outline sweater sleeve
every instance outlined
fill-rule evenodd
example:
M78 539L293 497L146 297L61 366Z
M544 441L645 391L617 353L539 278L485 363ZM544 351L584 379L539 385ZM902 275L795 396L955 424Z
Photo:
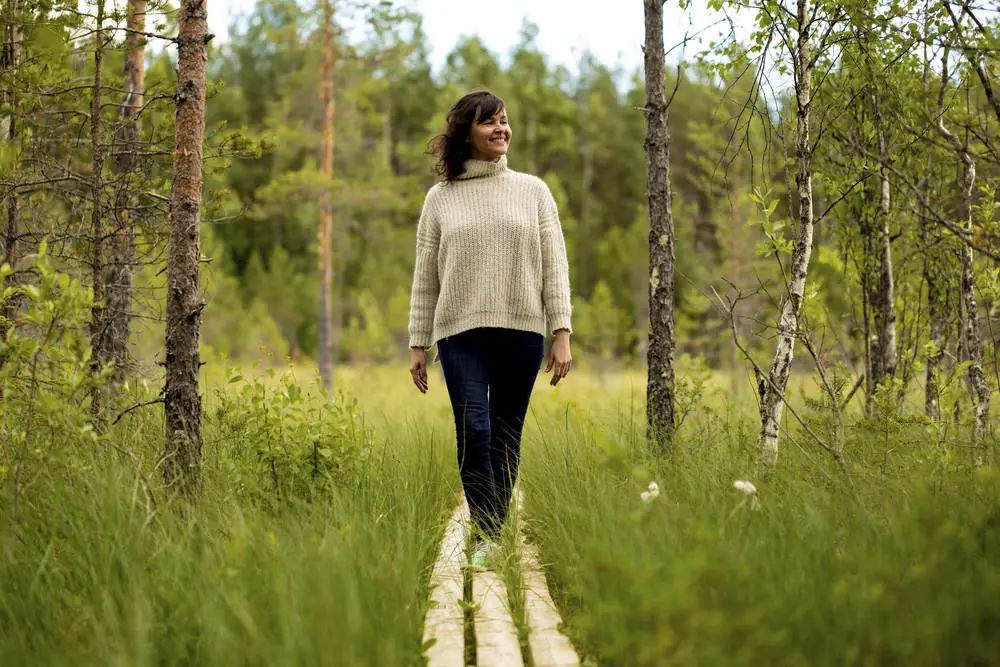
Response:
M550 333L562 328L572 331L571 321L572 309L567 254L556 202L549 188L542 182L543 191L540 206L539 215L541 250L543 266L543 302Z
M410 304L410 313L408 329L410 347L429 348L432 344L433 322L440 288L437 263L440 235L440 224L433 208L433 187L425 198L417 226L416 239L416 258L413 276Z

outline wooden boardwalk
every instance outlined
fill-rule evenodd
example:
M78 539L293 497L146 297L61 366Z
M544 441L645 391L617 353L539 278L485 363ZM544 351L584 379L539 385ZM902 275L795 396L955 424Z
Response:
M426 615L423 638L429 667L466 667L465 636L475 636L476 661L480 667L523 667L524 661L516 627L510 612L510 599L504 582L495 571L472 571L464 567L467 560L465 549L469 518L468 506L463 499L453 512L446 526L439 554L431 575L431 605ZM522 581L530 658L534 667L579 667L580 661L568 638L560 631L561 619L549 592L536 548L519 535ZM472 632L467 635L464 607L471 607ZM468 590L472 597L466 600L462 594ZM521 497L517 494L517 506L520 511ZM466 587L466 575L472 579Z
M425 617L423 641L425 646L433 640L426 653L429 665L443 667L465 667L464 640L465 619L462 604L464 596L464 574L463 565L466 561L465 540L469 513L467 504L463 500L450 517L447 524L437 560L432 571L430 599L432 603Z

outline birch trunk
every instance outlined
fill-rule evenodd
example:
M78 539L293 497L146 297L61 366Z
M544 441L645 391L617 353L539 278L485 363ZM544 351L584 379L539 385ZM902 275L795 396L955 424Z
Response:
M128 365L128 347L130 335L132 300L132 269L135 258L135 236L131 210L130 174L139 168L139 112L143 104L144 90L144 50L145 38L135 32L145 30L146 0L129 0L127 25L130 30L127 36L127 51L124 64L126 93L121 105L121 124L116 132L114 150L114 168L119 177L115 200L115 226L110 239L110 251L105 276L105 303L104 348L107 358L114 366L114 379L117 384L123 382Z
M941 419L939 374L941 361L943 357L946 344L945 329L945 291L941 276L932 257L925 257L923 271L924 279L927 285L928 301L929 337L934 349L927 355L925 374L925 414L934 421ZM922 220L921 224L925 241L926 252L936 255L938 251L933 247L932 224L927 220Z
M880 185L877 212L877 222L874 228L876 232L878 261L878 274L871 301L874 311L877 347L873 360L872 376L872 386L876 388L894 377L898 360L895 325L894 298L894 282L890 234L891 196L889 177L885 165L890 161L883 119L876 94L872 98L880 161Z
M332 208L333 144L334 140L333 127L334 101L332 91L333 48L332 43L332 9L330 0L324 0L323 5L324 20L323 29L323 52L321 94L324 112L322 170L324 188L322 201L320 226L318 234L320 249L320 295L319 352L320 370L323 386L329 390L332 386L332 328L331 305L332 272L331 245L333 212Z
M946 304L945 305L946 282L943 278L945 274L940 265L943 259L939 234L928 213L931 191L932 160L929 156L924 166L924 175L920 188L921 205L920 210L921 239L925 249L922 270L923 278L927 286L927 294L929 329L929 336L933 349L927 356L925 371L925 414L934 421L941 420L939 372L947 342L945 334ZM924 96L928 99L931 93L929 84L930 62L926 43L923 48L921 83Z
M201 397L199 391L199 373L201 365L199 350L200 318L205 304L200 295L199 278L200 244L200 212L203 169L202 154L205 123L205 93L207 50L207 0L182 0L179 14L178 59L175 125L174 172L170 209L167 278L167 313L165 351L166 380L164 395L166 429L165 478L168 485L175 485L186 491L193 491L200 482L201 424Z
M665 92L665 58L663 40L663 0L644 0L645 36L644 55L645 61L647 134L645 144L647 159L647 182L649 217L649 261L650 271L648 296L650 316L650 331L647 355L647 438L666 446L671 442L675 423L674 412L674 239L669 168L669 150L668 111Z
M968 376L975 416L974 440L979 441L986 432L990 398L990 389L985 377L982 358L982 343L975 292L975 277L973 252L970 243L962 243L961 248L960 299L962 312L960 340L965 360L969 361ZM939 92L937 128L942 137L949 143L964 165L962 197L962 226L968 240L972 239L973 225L973 201L976 176L976 165L968 149L946 125L944 119L944 97L948 81L948 63L949 49L945 47L942 59L942 84Z
M792 254L788 290L782 301L777 327L778 336L775 355L764 382L760 386L760 404L761 426L758 444L759 458L766 463L774 463L778 453L779 430L784 404L784 396L790 372L813 240L813 208L810 130L811 84L812 68L810 42L812 19L809 15L809 0L797 0L797 21L798 31L795 50L793 55L796 78L796 155L797 169L796 178L799 208L799 236Z

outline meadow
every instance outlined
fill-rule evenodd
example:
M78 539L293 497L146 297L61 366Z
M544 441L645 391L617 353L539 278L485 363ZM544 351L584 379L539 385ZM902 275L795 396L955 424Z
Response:
M670 452L650 451L643 438L643 376L640 372L576 370L556 388L540 374L525 432L521 479L525 513L516 518L538 547L567 632L587 665L809 664L994 664L1000 652L1000 476L995 469L996 443L971 448L958 436L901 413L868 418L848 414L844 470L791 425L777 466L766 474L757 469L755 416L749 386L688 361L688 412ZM228 371L207 372L202 492L195 501L164 496L156 465L163 430L159 405L125 414L106 437L82 434L75 440L33 440L23 462L24 478L16 509L9 488L2 496L5 530L0 571L0 664L48 665L260 664L421 665L421 632L432 565L443 525L459 494L450 409L439 366L431 366L431 393L416 393L404 364L339 368L334 399L322 398L310 368ZM520 624L516 542L509 530L503 574ZM736 480L750 481L757 493L748 495L733 487Z

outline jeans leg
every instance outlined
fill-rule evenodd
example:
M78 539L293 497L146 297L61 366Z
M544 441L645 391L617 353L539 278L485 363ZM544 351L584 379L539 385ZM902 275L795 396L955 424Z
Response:
M515 330L498 330L497 350L504 350L496 358L490 388L490 423L491 431L490 454L496 489L497 524L502 525L507 513L518 468L522 430L531 395L544 356L544 337L537 333Z
M488 388L489 384L488 347L483 345L482 334L475 329L438 341L439 355L456 425L457 452L459 471L472 519L476 526L487 533L495 530L495 482L490 453L491 428L489 416Z

